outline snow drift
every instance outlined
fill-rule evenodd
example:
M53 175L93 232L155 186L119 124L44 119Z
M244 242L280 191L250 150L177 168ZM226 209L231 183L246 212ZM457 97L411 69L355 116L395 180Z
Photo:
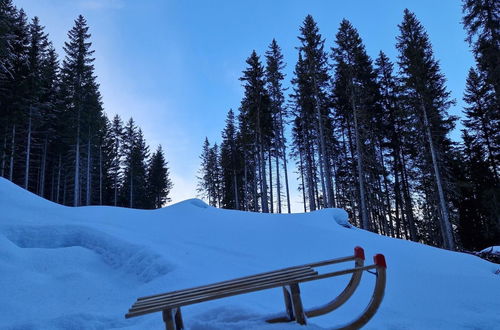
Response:
M42 199L0 178L0 317L0 329L161 329L163 325L160 313L126 320L123 316L137 297L214 282L295 265L351 254L355 245L364 247L368 257L376 253L384 253L388 262L386 295L380 309L365 329L500 329L500 276L495 274L500 266L470 255L456 253L406 241L384 237L349 226L344 210L330 209L305 214L269 215L215 209L196 199L188 200L160 210L149 211L107 207L64 207ZM190 306L182 308L187 329L321 329L344 323L354 318L368 304L375 279L367 273L352 299L339 309L328 315L310 319L307 327L290 324L269 325L262 322L266 317L284 311L281 290L268 290ZM348 277L342 277L302 284L304 306L310 307L326 302L335 296L347 283Z

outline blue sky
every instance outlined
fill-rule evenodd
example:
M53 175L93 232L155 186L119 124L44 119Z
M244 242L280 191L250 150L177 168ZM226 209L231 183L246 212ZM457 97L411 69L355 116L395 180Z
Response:
M382 50L394 61L396 57L395 40L405 7L416 14L428 32L435 54L448 81L447 86L458 103L449 113L460 116L463 105L462 98L467 71L474 63L469 47L464 41L465 33L461 24L461 0L378 0L338 1L334 0L274 1L256 0L252 1L134 0L13 0L16 5L25 9L29 16L38 16L62 58L62 46L77 14L83 14L88 22L96 57L95 66L103 97L105 110L110 117L119 114L125 121L132 116L143 131L148 143L153 151L159 143L164 147L174 183L172 194L174 202L196 196L196 174L203 141L206 135L211 142L219 141L228 108L237 109L243 93L238 79L245 66L245 60L254 48L260 54L264 53L272 38L276 38L283 51L287 65L287 85L291 78L297 55L299 27L307 14L312 14L318 24L328 49L333 46L334 36L342 19L347 17L358 30L372 59ZM294 210L301 211L300 196L295 192L292 201ZM295 187L295 174L291 175Z

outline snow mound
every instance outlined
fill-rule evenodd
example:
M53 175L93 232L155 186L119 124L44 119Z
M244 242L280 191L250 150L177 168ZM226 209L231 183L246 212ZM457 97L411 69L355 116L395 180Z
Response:
M480 253L489 253L493 254L500 255L500 246L493 246L486 248L480 251Z
M191 199L189 199L183 202L185 203L189 203L191 205L201 208L207 208L210 206L203 201L199 199L195 198Z
M138 297L197 286L296 265L350 255L357 244L364 247L368 264L375 253L384 253L388 264L386 293L380 308L365 329L499 329L500 311L498 265L472 255L452 252L416 243L382 236L349 226L347 212L339 209L328 209L302 214L266 214L216 209L197 199L191 199L160 210L138 210L110 207L66 207L49 202L18 187L5 179L0 179L0 329L16 330L25 329L164 329L161 312L125 320L124 314ZM322 329L347 323L357 317L370 300L375 278L366 272L359 286L350 300L333 313L310 319L306 328L295 324L265 324L264 319L284 312L282 289L268 290L187 306L183 310L186 328L192 330L237 329ZM331 300L348 285L349 277L345 276L302 284L301 289L305 309Z
M71 225L62 225L34 226L26 225L24 226L15 226L5 227L1 230L7 238L16 245L21 248L35 248L52 249L74 247L81 247L89 250L95 253L101 257L105 264L126 274L132 275L140 282L147 283L158 277L163 276L173 269L162 257L143 246L135 245L119 239L99 231L81 226Z

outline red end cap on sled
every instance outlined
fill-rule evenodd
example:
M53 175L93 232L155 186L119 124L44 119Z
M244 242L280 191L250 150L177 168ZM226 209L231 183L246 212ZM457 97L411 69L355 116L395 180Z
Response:
M365 258L364 249L362 247L358 246L357 245L354 249L354 257L358 259L365 260Z
M385 268L387 268L387 267L384 255L380 254L376 254L374 257L374 262L377 266Z

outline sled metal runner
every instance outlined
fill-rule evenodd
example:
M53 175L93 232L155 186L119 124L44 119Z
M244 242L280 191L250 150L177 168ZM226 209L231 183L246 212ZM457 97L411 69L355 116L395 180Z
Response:
M227 281L176 291L138 298L124 317L130 318L161 311L167 330L177 330L184 329L184 325L181 312L181 307L212 300L273 288L282 287L285 301L285 315L265 320L270 323L289 322L294 321L303 325L307 324L307 319L325 314L333 311L341 306L352 296L359 284L364 271L369 271L376 276L375 286L370 302L362 313L353 321L336 329L359 329L371 319L380 305L384 295L386 280L386 264L384 256L380 254L375 255L373 264L365 266L364 250L360 247L355 247L354 255L346 257L322 261L239 278ZM351 274L351 278L344 290L331 301L319 307L311 309L304 309L301 301L299 284L322 279ZM354 267L342 270L319 273L318 269L322 267L354 260Z

